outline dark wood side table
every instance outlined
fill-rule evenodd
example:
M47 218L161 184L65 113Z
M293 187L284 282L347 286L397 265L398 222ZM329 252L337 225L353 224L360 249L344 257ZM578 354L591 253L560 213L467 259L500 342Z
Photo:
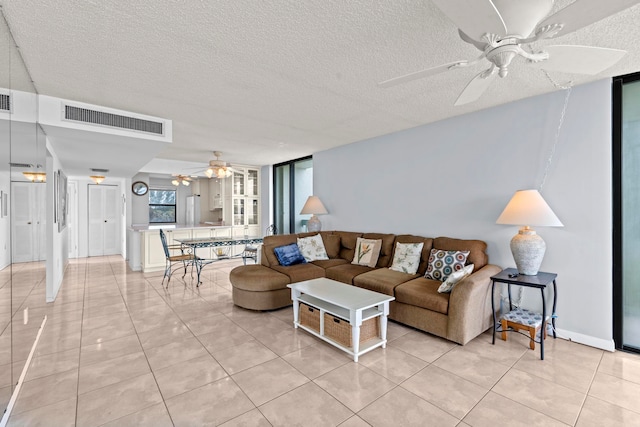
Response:
M511 285L515 285L540 289L542 300L542 325L541 329L540 350L541 360L544 360L544 340L543 335L546 329L546 319L547 315L546 310L545 290L549 284L553 284L553 306L551 320L553 327L553 337L556 338L555 321L555 316L557 300L557 291L556 280L557 274L553 273L538 272L538 275L522 275L514 268L508 268L491 277L492 283L492 293L491 298L493 318L493 331L492 344L495 344L496 327L497 323L494 297L495 283L505 283L508 287L508 291L510 310L513 309L511 297Z

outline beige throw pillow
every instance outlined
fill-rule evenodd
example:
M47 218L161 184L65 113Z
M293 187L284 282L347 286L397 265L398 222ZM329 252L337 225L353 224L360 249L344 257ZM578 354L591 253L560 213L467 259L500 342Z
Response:
M438 293L450 293L457 284L472 273L474 268L474 264L469 264L461 269L449 275L446 280L442 283L438 289Z
M307 262L318 260L325 260L329 259L324 244L322 237L318 234L313 236L302 238L297 238L297 244L299 248L301 253Z
M393 261L390 269L396 271L412 274L416 274L419 267L424 242L416 243L403 243L397 242L396 245Z
M351 264L368 266L372 268L376 266L382 245L382 240L375 240L358 237L356 243L354 258Z

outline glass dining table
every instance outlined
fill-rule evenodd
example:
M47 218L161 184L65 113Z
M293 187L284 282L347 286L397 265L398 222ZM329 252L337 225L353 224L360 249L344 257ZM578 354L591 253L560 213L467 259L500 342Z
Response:
M174 241L179 243L186 249L191 252L194 256L192 267L195 266L197 274L197 286L202 283L200 278L202 270L205 266L217 261L241 256L241 254L228 256L228 251L224 252L224 256L218 256L214 258L210 257L199 257L196 250L203 248L210 248L214 247L231 249L234 245L251 245L262 244L263 240L262 237L245 236L241 238L215 238L211 237L180 239L174 239Z

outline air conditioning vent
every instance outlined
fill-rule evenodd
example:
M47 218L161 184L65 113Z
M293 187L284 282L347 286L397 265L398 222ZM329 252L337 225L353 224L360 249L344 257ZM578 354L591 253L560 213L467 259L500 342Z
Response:
M109 169L94 168L90 168L91 171L95 173L108 173L109 171Z
M21 163L10 163L11 168L12 167L19 168L32 168L36 165L31 164Z
M6 94L0 94L0 111L11 111L11 102L10 95Z
M157 135L163 135L163 123L115 114L67 105L65 105L65 112L64 118L67 120L100 125L149 133Z

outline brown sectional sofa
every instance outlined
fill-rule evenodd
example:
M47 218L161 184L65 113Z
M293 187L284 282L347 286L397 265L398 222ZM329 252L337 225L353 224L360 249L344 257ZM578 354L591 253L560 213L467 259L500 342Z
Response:
M321 235L328 255L330 259L285 267L280 265L274 251L275 247L297 242L297 237L307 237L318 233L309 233L269 236L265 237L262 251L261 264L236 267L230 274L234 304L252 310L269 310L292 305L290 291L286 284L323 277L394 296L396 300L391 302L389 318L463 345L490 327L492 323L491 302L491 277L501 271L500 267L488 263L485 242L477 240L463 240L444 237L430 238L411 235L401 235L336 231L322 231ZM458 283L450 294L436 292L442 282L424 278L431 248L446 250L461 250L470 251L466 264L475 264L473 273ZM395 242L408 243L424 242L421 260L417 274L413 275L388 269L392 263ZM383 240L380 255L375 268L351 264L355 250L357 237Z

